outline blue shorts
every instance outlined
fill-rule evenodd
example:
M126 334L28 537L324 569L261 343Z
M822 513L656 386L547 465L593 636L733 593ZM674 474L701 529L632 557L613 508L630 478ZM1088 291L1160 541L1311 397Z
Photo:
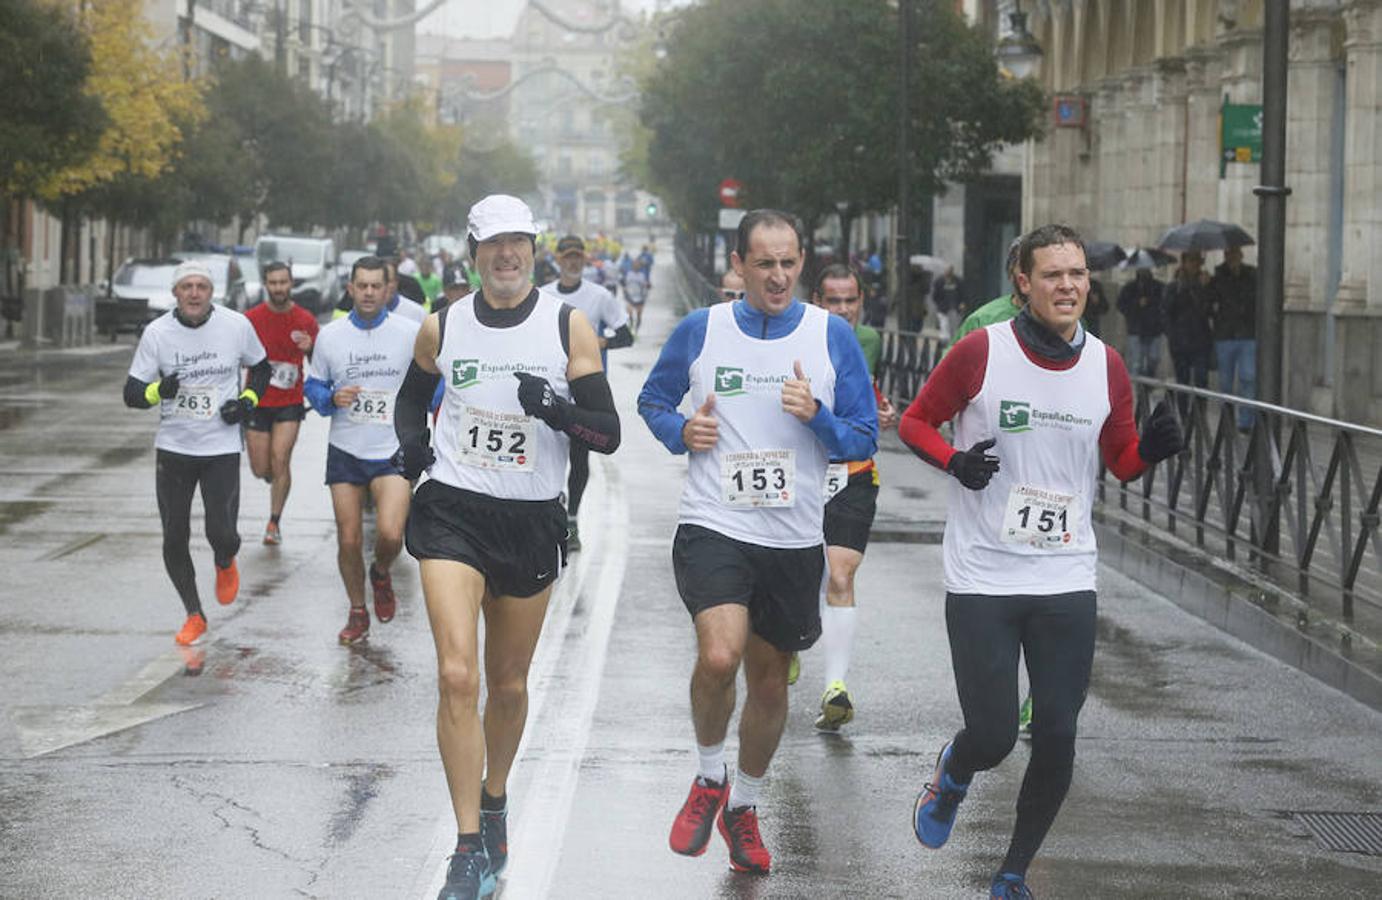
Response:
M329 445L326 463L325 483L329 485L343 483L363 486L380 477L391 475L402 477L400 470L388 459L371 460L361 459L333 445Z

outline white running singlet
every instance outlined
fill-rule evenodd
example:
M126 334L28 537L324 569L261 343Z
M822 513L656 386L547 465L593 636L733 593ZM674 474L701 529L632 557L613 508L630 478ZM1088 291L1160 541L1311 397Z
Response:
M402 295L398 295L398 303L389 311L391 315L396 315L416 322L420 327L427 316L427 312L422 305Z
M213 456L241 452L240 425L227 425L218 414L223 402L237 398L241 391L241 368L258 364L267 355L250 321L243 314L221 306L213 306L208 319L195 329L180 323L171 310L157 318L143 330L128 375L150 383L177 372L180 379L179 393L172 399L159 402L160 421L155 448L191 456Z
M389 459L398 448L394 425L394 403L413 356L419 324L408 318L388 313L382 322L370 329L361 329L348 317L334 320L320 330L310 362L309 377L328 383L334 392L342 388L357 385L362 388L351 407L336 407L332 410L329 443L359 459L370 460Z
M568 293L559 290L559 282L552 282L539 288L540 292L558 301L572 306L583 313L599 337L606 336L606 330L613 331L629 322L627 310L617 296L601 286L582 279L575 291Z
M1050 595L1095 589L1096 545L1090 515L1100 460L1099 437L1110 411L1107 350L1101 340L1087 333L1078 362L1068 370L1050 370L1029 361L1008 322L988 327L988 360L980 391L954 420L954 446L963 450L992 437L1001 468L983 491L972 491L953 481L944 540L945 589L954 593Z
M818 402L833 411L835 373L827 346L828 313L807 304L798 326L785 337L763 341L741 333L729 303L710 307L703 347L690 368L690 400L697 410L711 392L716 396L713 412L718 421L718 444L709 452L690 452L688 476L680 505L679 522L698 525L747 543L776 548L805 548L823 543L823 489L829 454L809 427L781 408L782 383L792 377L794 361L800 360Z
M539 291L534 308L520 324L497 328L482 324L475 315L476 293L449 304L437 365L445 387L433 437L436 459L429 476L446 484L501 499L551 500L565 488L569 447L568 438L539 419L525 415L518 400L519 381L513 373L521 370L547 379L556 394L571 400L567 377L568 355L561 343L559 320L562 303Z

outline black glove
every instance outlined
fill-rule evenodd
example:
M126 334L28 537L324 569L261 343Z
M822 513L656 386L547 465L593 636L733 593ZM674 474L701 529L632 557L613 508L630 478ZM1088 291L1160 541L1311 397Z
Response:
M555 393L550 383L544 378L521 371L514 371L514 375L519 380L518 399L525 414L542 420L552 428L559 431L563 430L567 423L567 408L569 402Z
M999 458L987 452L996 444L996 439L991 438L973 445L969 450L955 452L945 469L955 477L969 490L982 490L987 486L993 476L1000 469Z
M168 375L161 378L158 384L158 394L161 399L166 400L170 400L177 396L180 386L180 377L176 371Z
M238 424L248 417L250 411L254 409L255 404L247 397L241 397L226 401L221 407L219 411L221 419L228 425Z
M430 443L430 429L424 429L415 441L400 444L399 448L391 458L391 463L410 481L414 481L435 463L436 457Z
M1183 450L1184 440L1182 431L1169 398L1163 398L1144 422L1139 438L1138 453L1142 460L1150 465L1168 458Z

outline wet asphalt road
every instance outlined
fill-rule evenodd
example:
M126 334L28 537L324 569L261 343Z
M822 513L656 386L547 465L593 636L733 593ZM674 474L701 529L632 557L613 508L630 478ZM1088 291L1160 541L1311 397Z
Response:
M162 568L153 491L152 414L124 410L119 401L129 346L65 355L38 368L0 356L0 712L0 897L284 897L419 898L434 895L453 830L433 738L434 660L414 564L405 558L394 567L401 612L360 647L335 645L347 606L336 574L329 497L321 483L326 423L312 415L299 442L281 549L260 546L268 489L242 470L242 597L229 609L212 603L210 550L198 536L193 547L212 627L203 654L179 654L170 640L183 615ZM692 629L674 590L668 553L684 462L665 453L636 418L633 397L671 324L670 268L663 268L639 344L611 354L611 376L624 418L625 444L613 460L598 459L582 518L586 551L576 556L555 598L533 674L529 732L510 786L512 860L501 897L981 897L1005 846L1026 747L976 782L948 847L926 852L910 834L910 807L939 746L959 722L941 616L940 555L932 524L944 518L944 479L887 442L879 524L910 541L874 543L858 580L862 614L850 682L859 715L843 736L818 736L811 727L821 687L819 658L808 652L761 816L776 873L766 879L730 874L719 838L699 860L667 851L666 832L695 766L685 689L693 652ZM1039 897L1364 897L1382 885L1382 858L1320 848L1291 811L1382 812L1382 716L1233 641L1107 568L1101 574L1099 653L1081 728L1074 788L1029 878Z

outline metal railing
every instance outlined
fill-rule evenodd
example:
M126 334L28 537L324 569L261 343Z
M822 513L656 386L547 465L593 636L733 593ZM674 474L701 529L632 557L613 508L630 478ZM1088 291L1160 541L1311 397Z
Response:
M1099 510L1114 517L1135 520L1208 556L1287 590L1309 606L1375 636L1382 635L1382 538L1379 534L1379 504L1382 499L1382 430L1202 389L1140 377L1134 379L1139 427L1158 393L1174 396L1187 443L1182 453L1150 469L1135 481L1118 484L1106 470L1101 471L1097 497ZM912 401L947 346L935 332L911 333L882 331L883 347L877 377L881 390L901 409Z

